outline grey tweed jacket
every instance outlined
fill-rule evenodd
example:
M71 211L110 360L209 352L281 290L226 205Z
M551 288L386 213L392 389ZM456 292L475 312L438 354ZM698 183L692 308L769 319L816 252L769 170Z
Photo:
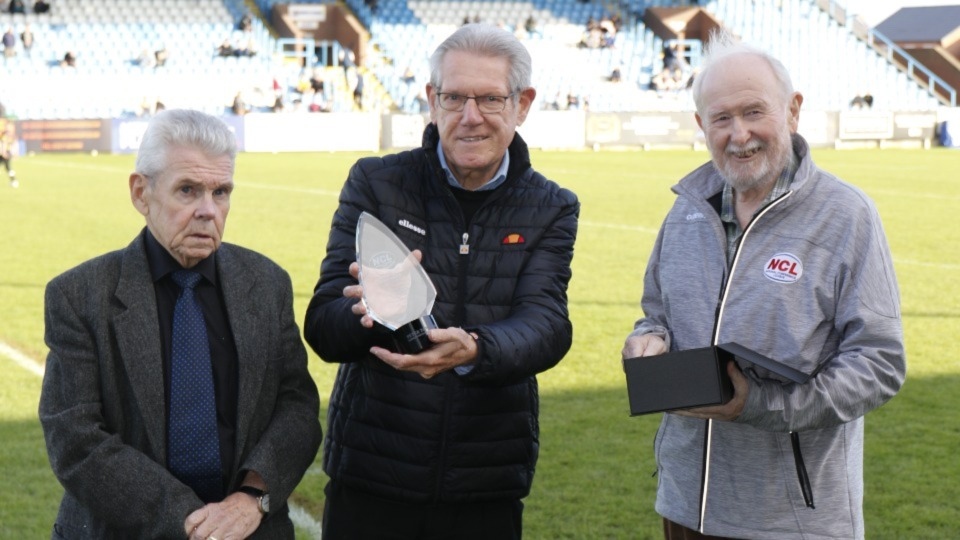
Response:
M65 490L51 537L74 539L186 538L183 526L186 516L203 505L193 491L166 471L166 403L156 300L141 233L127 248L97 257L51 280L45 296L45 339L49 349L40 401L39 414L53 471ZM253 538L294 538L285 502L315 458L321 440L318 391L307 369L307 355L293 314L291 281L287 273L266 257L234 245L222 244L217 253L217 271L238 355L238 402L236 424L236 456L229 489L237 489L246 470L255 470L266 480L274 509L263 522Z

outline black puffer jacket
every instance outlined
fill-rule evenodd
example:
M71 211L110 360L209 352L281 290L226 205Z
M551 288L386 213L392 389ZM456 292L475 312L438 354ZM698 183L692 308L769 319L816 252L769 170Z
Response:
M346 486L383 497L415 503L473 501L522 498L530 492L539 446L537 374L554 366L568 351L573 337L566 297L580 205L575 195L532 170L525 142L517 134L510 146L510 166L506 182L495 190L477 211L471 223L466 223L437 158L437 129L432 124L426 129L422 148L391 155L361 159L351 169L334 216L326 255L304 325L306 339L324 361L341 363L330 401L323 463L326 474ZM363 328L349 309L355 301L342 296L344 286L355 283L347 269L355 259L355 226L362 210L371 213L390 227L411 248L423 251L423 264L438 292L432 312L441 328L458 326L479 333L480 357L469 375L447 372L427 380L414 373L397 371L369 354L368 349L384 337L375 330ZM460 254L464 237L470 250Z

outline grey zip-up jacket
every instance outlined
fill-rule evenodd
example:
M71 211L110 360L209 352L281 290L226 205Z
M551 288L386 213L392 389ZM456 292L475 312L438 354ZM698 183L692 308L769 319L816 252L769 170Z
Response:
M674 351L736 342L815 377L801 386L759 368L752 373L749 396L742 414L733 422L707 421L665 413L654 442L659 478L656 511L666 518L709 535L748 538L804 539L863 538L863 415L894 397L905 379L905 360L898 288L889 249L876 207L862 191L815 167L803 137L793 135L794 151L801 160L789 192L760 210L744 232L733 263L727 266L724 228L719 217L719 197L724 183L711 162L697 169L672 188L678 196L659 233L646 271L642 304L645 317L637 321L633 334L662 333Z

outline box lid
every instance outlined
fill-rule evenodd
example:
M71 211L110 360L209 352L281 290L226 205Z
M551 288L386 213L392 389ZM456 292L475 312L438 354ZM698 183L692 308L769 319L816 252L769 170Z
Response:
M777 374L793 382L800 384L806 383L812 376L775 360L769 358L735 342L729 342L716 346L732 354L741 362L762 367L767 370ZM741 365L741 368L748 367Z

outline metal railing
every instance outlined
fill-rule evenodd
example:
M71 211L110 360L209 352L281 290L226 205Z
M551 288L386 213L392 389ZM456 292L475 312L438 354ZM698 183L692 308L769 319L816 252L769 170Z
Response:
M909 75L915 81L926 88L931 95L943 103L952 107L957 107L957 91L943 80L919 62L911 55L877 30L870 28L857 16L851 17L848 11L842 3L835 0L811 0L819 8L835 20L843 27L847 27L857 37L866 43L889 62Z

